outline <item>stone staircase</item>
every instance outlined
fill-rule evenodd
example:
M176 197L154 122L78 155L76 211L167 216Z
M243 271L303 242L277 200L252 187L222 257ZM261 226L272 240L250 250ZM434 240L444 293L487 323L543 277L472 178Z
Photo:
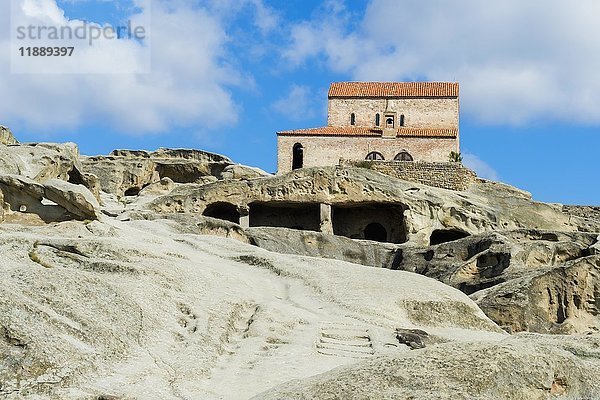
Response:
M324 322L321 328L319 338L316 344L317 352L323 355L356 358L367 358L372 356L374 352L370 335L368 329L360 326L338 323L334 323Z

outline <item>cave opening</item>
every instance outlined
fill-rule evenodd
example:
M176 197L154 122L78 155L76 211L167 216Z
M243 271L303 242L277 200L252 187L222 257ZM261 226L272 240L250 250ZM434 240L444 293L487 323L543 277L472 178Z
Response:
M211 204L207 206L202 215L205 216L227 221L238 224L240 219L240 214L236 206L230 203L224 202L217 202Z
M436 245L453 241L465 238L471 235L460 230L452 229L440 229L433 231L430 237L430 245Z
M275 202L269 203L251 203L249 209L249 223L250 227L280 227L292 229L314 231L318 232L320 227L320 211L318 203L297 203Z
M404 218L404 212L405 208L402 204L376 203L357 203L353 204L345 204L332 207L332 214L333 230L335 235L348 237L354 239L359 239L395 243L404 243L407 239L406 228Z

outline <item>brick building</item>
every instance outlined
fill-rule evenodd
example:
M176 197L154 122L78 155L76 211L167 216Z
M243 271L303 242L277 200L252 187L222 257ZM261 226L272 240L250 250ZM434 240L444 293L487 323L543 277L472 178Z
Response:
M297 168L319 166L337 165L341 158L352 160L366 160L426 161L445 162L452 151L459 152L459 83L437 82L339 82L331 84L328 96L328 126L278 132L278 172L283 173Z

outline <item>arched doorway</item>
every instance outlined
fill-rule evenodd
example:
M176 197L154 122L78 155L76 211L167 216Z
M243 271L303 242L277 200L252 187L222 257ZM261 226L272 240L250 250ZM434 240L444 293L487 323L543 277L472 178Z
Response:
M300 143L296 143L293 147L293 155L292 166L292 170L303 168L303 147Z
M387 231L381 224L377 223L371 223L365 227L364 232L364 239L381 242L387 242L387 235L388 237Z
M394 160L397 161L413 161L413 158L407 151L403 150L394 157Z

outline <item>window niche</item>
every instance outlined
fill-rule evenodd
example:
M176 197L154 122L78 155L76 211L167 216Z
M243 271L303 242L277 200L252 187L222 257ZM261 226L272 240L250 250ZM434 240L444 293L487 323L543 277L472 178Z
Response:
M365 159L366 160L371 160L375 161L376 160L380 160L380 161L384 160L384 156L379 152L373 151L375 152L372 152L368 153Z

